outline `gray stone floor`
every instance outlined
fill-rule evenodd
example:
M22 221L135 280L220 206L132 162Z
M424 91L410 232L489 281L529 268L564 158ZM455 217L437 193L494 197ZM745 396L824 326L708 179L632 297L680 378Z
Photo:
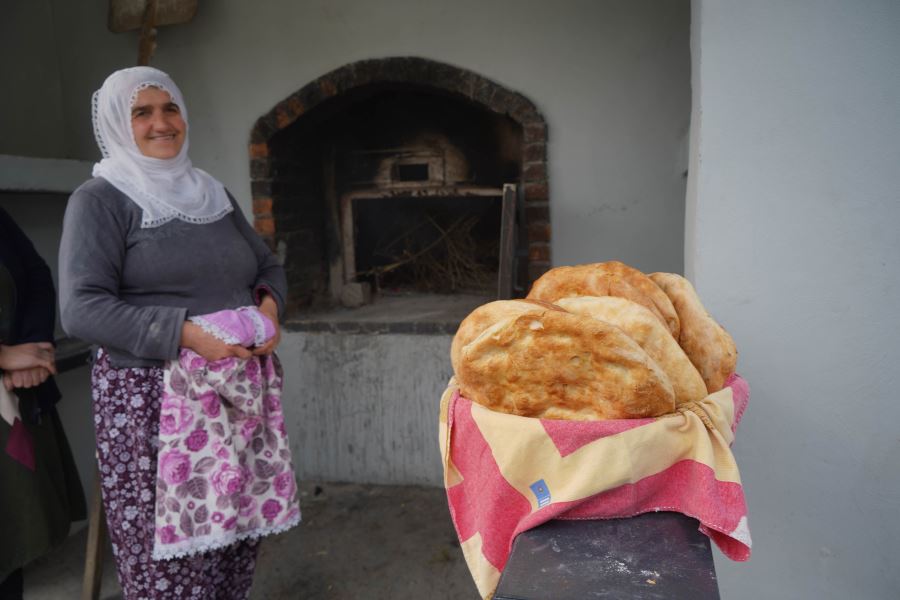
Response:
M463 559L450 519L444 489L407 486L383 486L307 482L301 485L302 524L291 531L266 539L261 546L251 600L290 599L391 599L476 600L478 595ZM84 562L86 530L71 536L63 546L28 567L25 573L26 600L55 600L80 598ZM121 598L114 567L107 551L100 597L105 600Z

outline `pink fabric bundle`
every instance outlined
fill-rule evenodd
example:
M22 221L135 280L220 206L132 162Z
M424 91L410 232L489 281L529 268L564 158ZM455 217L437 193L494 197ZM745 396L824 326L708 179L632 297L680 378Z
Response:
M299 523L301 517L291 456L281 404L282 372L277 356L254 356L248 359L228 358L209 362L191 350L182 348L178 360L168 361L164 370L164 390L160 416L155 529L154 560L194 554L226 546L243 539L254 538L285 530ZM274 325L254 307L244 307L190 318L206 331L227 343L245 346L262 345L275 334Z

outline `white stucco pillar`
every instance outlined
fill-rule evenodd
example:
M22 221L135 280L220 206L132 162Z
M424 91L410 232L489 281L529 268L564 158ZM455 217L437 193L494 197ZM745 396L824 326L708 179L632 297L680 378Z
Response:
M900 585L895 548L900 537L900 403L897 398L900 340L900 4L893 2L695 0L692 18L693 118L687 209L686 269L711 313L733 334L740 352L738 369L751 384L751 402L734 445L748 499L755 554L747 565L717 559L723 598L895 598Z

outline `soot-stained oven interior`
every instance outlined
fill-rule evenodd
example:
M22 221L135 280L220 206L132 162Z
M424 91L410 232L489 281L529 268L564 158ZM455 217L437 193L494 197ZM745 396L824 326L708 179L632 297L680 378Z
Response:
M503 184L518 182L522 173L522 127L508 116L485 109L463 97L411 85L379 84L356 88L320 104L271 137L268 144L273 218L278 229L290 288L291 316L326 315L329 310L382 304L395 310L404 303L425 304L432 295L452 304L454 295L471 304L496 296Z

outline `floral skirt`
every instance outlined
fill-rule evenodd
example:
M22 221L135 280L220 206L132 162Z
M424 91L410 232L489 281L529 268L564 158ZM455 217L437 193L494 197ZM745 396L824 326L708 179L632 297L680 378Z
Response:
M225 548L184 558L153 561L156 468L159 441L158 436L163 377L162 368L112 368L106 355L101 349L92 370L94 417L103 502L119 579L125 600L175 599L234 600L247 598L252 584L257 548L257 541L239 542Z

